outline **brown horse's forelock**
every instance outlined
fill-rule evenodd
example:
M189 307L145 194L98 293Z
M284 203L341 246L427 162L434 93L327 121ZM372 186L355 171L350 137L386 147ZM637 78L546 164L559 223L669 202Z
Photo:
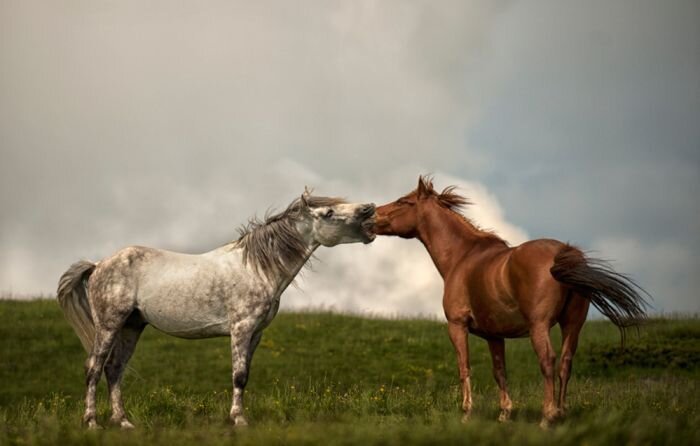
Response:
M244 225L239 228L239 237L233 244L243 249L243 260L244 264L250 263L257 272L268 277L282 275L293 275L292 267L306 256L308 247L302 236L296 228L296 224L301 218L306 207L311 208L329 206L345 203L344 199L333 197L323 197L309 196L304 199L296 198L284 211L274 214L267 214L263 220L253 217Z
M435 190L431 176L420 176L420 180L423 186L428 192L430 194L436 197L438 201L442 206L454 211L458 212L464 209L468 205L473 204L465 197L456 193L457 186L452 185L445 188L439 193Z

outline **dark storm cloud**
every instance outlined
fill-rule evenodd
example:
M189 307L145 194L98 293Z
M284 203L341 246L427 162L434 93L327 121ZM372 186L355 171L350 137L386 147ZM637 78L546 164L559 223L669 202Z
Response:
M700 29L697 25L700 8L697 2L646 2L518 3L503 15L488 53L494 55L478 75L490 92L481 103L482 116L468 135L469 144L487 151L487 171L475 171L471 174L487 184L501 200L510 217L535 237L550 236L571 240L599 251L599 255L618 259L618 267L632 272L657 298L657 309L697 310L698 260L692 253L700 249L700 128Z

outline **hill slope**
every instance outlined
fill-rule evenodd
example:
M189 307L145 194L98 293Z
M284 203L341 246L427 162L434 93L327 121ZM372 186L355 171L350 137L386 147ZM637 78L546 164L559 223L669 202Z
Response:
M86 433L81 427L84 352L54 301L0 301L0 444L52 444L58 442L120 444L190 444L204 441L208 444L314 443L363 444L398 444L477 441L481 444L535 444L547 440L562 444L645 443L699 444L698 378L700 374L700 319L654 321L628 337L626 351L620 352L617 328L606 322L588 322L584 328L569 393L569 417L548 433L538 430L543 380L528 340L509 341L506 348L510 390L515 403L514 422L503 425L496 422L498 412L497 391L492 375L486 342L471 336L471 343L475 412L469 425L459 424L459 391L454 354L443 323L421 320L384 320L320 313L280 314L269 327L254 358L246 398L250 428L236 432L225 423L231 396L229 344L227 338L190 341L168 337L149 327L142 338L124 380L125 405L138 429L127 433L113 429ZM98 397L100 422L106 422L108 411L104 379ZM559 346L558 328L553 330L554 343Z

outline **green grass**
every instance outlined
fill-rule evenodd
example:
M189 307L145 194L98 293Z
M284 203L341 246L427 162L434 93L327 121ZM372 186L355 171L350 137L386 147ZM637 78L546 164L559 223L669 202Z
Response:
M566 419L547 432L538 428L543 387L539 367L527 339L506 342L510 390L515 406L512 423L496 423L498 413L497 390L493 381L486 342L470 337L475 408L471 422L460 424L459 395L455 358L443 323L423 320L381 320L323 313L281 313L266 331L254 359L245 402L250 427L235 430L226 423L231 394L228 338L193 341L175 339L147 327L123 383L126 409L138 429L127 433L114 428L90 433L81 427L84 352L54 301L0 301L0 444L162 444L171 446L189 444L406 444L465 443L493 445L516 444L700 444L699 378L700 374L700 319L657 320L628 336L626 351L620 352L618 331L609 322L588 322L583 331L569 394L570 411ZM98 417L103 424L109 416L104 379L98 397ZM553 329L554 342L559 346L559 332Z

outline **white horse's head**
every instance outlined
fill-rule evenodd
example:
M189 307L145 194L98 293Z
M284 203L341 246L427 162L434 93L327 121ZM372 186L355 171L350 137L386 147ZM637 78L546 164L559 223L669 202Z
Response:
M340 244L357 242L370 243L375 237L373 230L374 223L375 207L374 203L347 203L339 199L320 197L312 197L307 189L301 196L301 202L305 210L305 218L310 235L315 241L324 246L329 247Z

